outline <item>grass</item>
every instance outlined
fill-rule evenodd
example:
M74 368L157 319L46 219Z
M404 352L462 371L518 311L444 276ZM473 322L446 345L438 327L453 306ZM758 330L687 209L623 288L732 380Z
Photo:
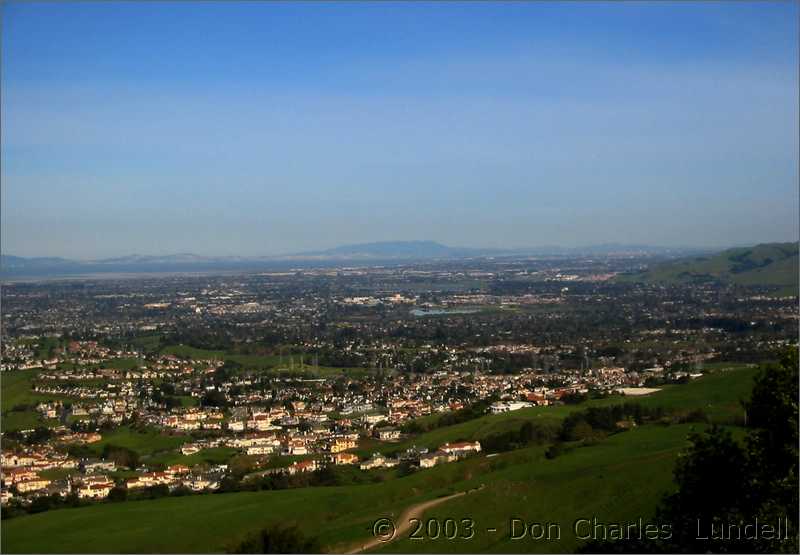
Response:
M179 345L171 345L161 349L161 354L169 354L181 357L186 357L194 359L221 359L225 357L225 351L217 350L211 350L201 349L181 344Z
M231 354L221 350L208 350L182 345L169 345L160 350L162 354L172 354L178 356L191 358L197 360L218 359L239 363L244 371L253 370L295 377L334 377L338 375L347 376L360 375L369 371L369 369L361 368L351 368L319 366L315 367L307 363L301 368L299 355L293 355L294 361L293 368L290 364L292 355L253 355ZM311 355L306 355L303 359L307 362L311 360Z
M57 480L66 478L71 475L79 475L80 471L77 469L68 469L56 468L54 469L50 469L39 471L38 474L42 477L51 480Z
M24 411L16 411L3 413L0 423L4 432L34 429L39 426L48 426L49 423L57 421L44 419L34 410L28 410Z
M40 402L48 397L37 394L32 391L32 382L38 374L40 370L19 370L0 373L0 399L3 411L7 411L15 406L23 404L32 404Z
M136 358L120 358L103 362L100 366L104 368L123 369L127 370L147 365L147 360Z
M384 548L382 552L574 552L580 542L573 530L576 520L596 517L602 522L626 522L652 518L658 501L663 494L671 490L672 467L679 451L688 445L686 436L691 427L686 425L665 427L650 425L616 435L597 445L577 448L554 460L548 460L533 450L534 456L515 464L512 459L508 462L498 458L498 466L507 465L493 473L485 489L453 500L428 512L425 517L439 520L468 518L474 521L475 536L470 540L400 540ZM561 530L560 538L510 541L510 518L519 518L525 522L553 523Z
M14 407L22 405L35 405L41 402L58 399L66 399L59 396L34 393L32 389L34 381L40 370L20 370L18 371L4 372L0 373L0 404L3 410L0 425L4 432L35 428L36 426L49 425L47 420L41 419L39 414L32 408L22 411L11 411Z
M120 427L109 433L102 433L101 441L90 444L90 448L99 455L105 446L109 444L130 449L136 452L141 456L146 456L165 451L173 450L189 440L188 436L180 435L171 435L152 429L140 432L127 427Z

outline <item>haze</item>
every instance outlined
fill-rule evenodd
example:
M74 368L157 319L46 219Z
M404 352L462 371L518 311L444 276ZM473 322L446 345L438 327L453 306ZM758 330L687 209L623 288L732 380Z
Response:
M2 246L3 254L89 258L137 253L149 254L260 255L331 247L354 242L431 239L451 245L483 247L572 246L610 242L707 247L798 240L798 16L796 3L590 3L290 4L266 3L4 4L2 26Z

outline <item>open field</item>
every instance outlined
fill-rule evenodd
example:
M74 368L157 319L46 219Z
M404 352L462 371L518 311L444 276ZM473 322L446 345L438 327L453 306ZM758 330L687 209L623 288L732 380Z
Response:
M44 401L62 399L60 396L34 393L32 389L32 382L40 370L21 370L23 371L3 372L0 376L0 388L2 415L0 422L3 431L12 431L30 429L40 426L52 425L56 421L46 421L31 407L21 411L12 411L13 408L22 405L34 405Z
M310 354L303 355L304 365L300 365L300 355L251 355L226 353L225 351L201 349L184 345L171 345L161 349L161 354L170 354L200 360L206 360L215 359L234 362L241 365L244 370L255 370L282 375L313 378L314 377L327 377L339 375L358 375L370 370L365 368L358 368L315 366L309 364L312 358Z
M194 496L104 504L75 509L65 509L15 518L2 523L3 552L216 552L228 550L250 532L271 523L298 524L307 535L316 535L327 549L344 552L369 539L372 523L379 517L395 517L412 504L485 485L480 491L451 500L428 511L426 517L472 518L475 523L475 536L470 540L414 541L402 538L382 548L392 552L572 552L579 542L571 531L575 519L595 517L608 523L650 518L661 495L672 490L671 475L675 457L687 444L687 433L705 427L697 424L667 425L650 424L614 435L594 445L576 446L551 461L544 456L545 446L536 446L487 457L480 456L372 484ZM712 374L689 384L671 387L635 401L681 409L701 406L724 421L736 413L735 404L750 390L754 369L741 369ZM475 437L518 426L527 419L558 419L573 411L587 407L583 406L541 407L481 418L423 434L413 440L418 444L432 445L463 437ZM508 540L508 519L515 516L530 521L555 522L561 527L562 535L558 541ZM152 444L159 441L161 448L174 447L175 438L127 431L106 437L103 441L154 451ZM595 401L591 404L612 404L621 398ZM386 444L390 450L401 444Z
M0 396L2 403L2 408L4 412L9 410L17 405L37 403L47 397L32 392L32 381L40 371L38 370L20 370L22 371L4 372L0 376Z
M136 451L140 455L151 455L159 452L172 450L191 439L187 436L181 435L172 435L149 429L144 433L125 427L120 427L109 433L103 432L101 441L90 444L90 448L99 455L107 444L123 447Z

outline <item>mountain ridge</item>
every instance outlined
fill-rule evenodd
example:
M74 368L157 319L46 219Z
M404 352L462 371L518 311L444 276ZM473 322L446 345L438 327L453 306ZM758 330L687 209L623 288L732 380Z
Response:
M717 281L745 285L753 285L778 287L783 292L796 294L800 283L798 261L800 257L800 242L788 242L786 243L763 243L750 247L740 247L728 249L711 256L694 256L662 263L637 273L621 276L621 281L630 281L673 284L678 283Z
M149 273L172 272L248 271L305 267L317 264L333 265L347 263L391 263L430 260L450 260L489 257L538 256L597 256L601 255L654 254L673 257L681 255L710 253L711 249L667 247L610 243L578 247L547 246L523 248L454 247L431 240L385 241L340 245L336 247L278 255L250 256L207 256L184 252L166 255L151 255L135 254L90 260L77 260L60 257L23 257L11 255L0 255L0 277L69 275L103 273Z

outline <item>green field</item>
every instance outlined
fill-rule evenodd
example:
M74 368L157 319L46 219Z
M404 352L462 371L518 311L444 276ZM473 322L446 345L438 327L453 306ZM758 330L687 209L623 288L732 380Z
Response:
M544 456L545 447L537 446L488 457L480 456L372 484L178 497L58 510L15 518L2 523L2 551L9 552L218 552L231 548L248 533L272 523L298 524L306 534L317 536L328 550L341 551L369 538L372 524L378 517L397 517L403 509L420 501L485 485L482 490L449 501L427 512L426 517L472 518L476 533L472 540L401 540L383 547L386 552L571 552L578 544L571 527L575 519L596 517L608 523L650 518L661 495L672 490L671 473L677 453L687 445L687 433L705 426L694 424L671 425L647 424L587 446L577 446L551 461ZM636 401L683 410L700 406L721 421L728 421L738 413L737 403L751 387L754 369L720 371L685 385L671 387ZM587 405L544 407L485 417L423 434L412 441L430 445L462 437L476 437L517 426L526 419L554 420ZM563 535L559 541L508 541L508 518L515 516L530 521L560 523ZM143 447L142 438L127 438L128 445ZM596 404L618 403L620 398L592 401ZM387 444L391 450L400 444Z
M2 404L2 409L4 412L9 410L15 406L23 404L34 404L40 402L48 397L37 394L32 391L32 382L38 374L40 370L18 370L20 371L3 372L0 376L0 397Z
M13 408L22 405L35 405L44 401L59 399L61 396L34 393L32 389L32 383L40 370L21 370L19 371L3 372L0 376L0 405L2 409L2 415L0 419L0 426L3 431L14 431L34 428L38 426L46 426L51 425L56 421L45 421L32 407L22 411L12 411Z
M99 365L101 368L109 368L129 370L134 368L146 366L147 362L143 359L135 358L121 358L110 360Z
M102 433L102 440L89 445L90 449L99 455L107 444L123 447L136 451L140 456L146 456L161 452L175 449L191 439L184 435L172 435L151 429L141 432L125 427L120 427L109 433Z
M240 364L243 370L250 370L265 371L301 377L329 377L339 375L347 375L351 376L361 374L370 370L363 368L354 368L315 366L310 365L311 355L304 355L305 364L301 367L300 362L300 355L293 355L293 365L291 355L255 355L233 354L218 350L207 350L184 345L171 345L161 349L161 354L171 354L182 357L186 357L197 360L205 360L216 359L234 362Z

